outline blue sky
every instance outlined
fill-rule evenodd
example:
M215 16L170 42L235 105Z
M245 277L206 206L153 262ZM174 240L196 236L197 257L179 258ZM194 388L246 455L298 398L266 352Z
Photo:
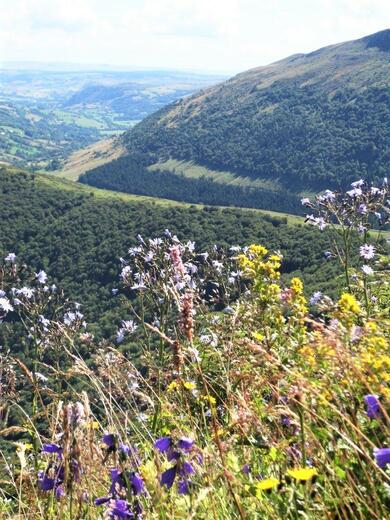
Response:
M131 67L200 70L231 73L266 64L297 52L308 52L325 45L357 38L390 27L390 0L154 0L0 0L0 61L33 61L102 64Z

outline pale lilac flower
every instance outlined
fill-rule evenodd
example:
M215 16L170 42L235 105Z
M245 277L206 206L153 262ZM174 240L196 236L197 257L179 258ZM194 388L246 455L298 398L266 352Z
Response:
M361 196L362 194L362 190L359 188L354 188L353 190L347 191L347 194L352 198L356 198Z
M145 258L145 262L148 263L149 263L153 260L154 256L154 252L150 251L146 254Z
M70 311L64 314L63 322L66 324L64 325L70 326L76 319L77 318L76 313Z
M366 182L362 179L359 180L352 183L351 184L352 187L354 188L358 188L362 187L365 183Z
M358 227L358 233L361 235L363 235L366 231L367 230L366 227L361 224L359 224Z
M50 324L50 320L46 319L43 315L39 315L38 320L45 328L49 326Z
M6 296L6 292L2 290L0 290L0 298L4 298Z
M373 196L374 194L374 196L378 194L379 192L380 194L380 189L376 187L371 187L370 191Z
M241 247L239 246L232 246L228 249L232 252L239 252L241 251Z
M367 208L366 204L362 203L358 206L358 212L363 215L367 214Z
M201 359L199 351L194 347L189 347L188 350L189 354L190 354L193 361L200 363L201 361Z
M119 344L123 342L125 338L125 333L123 329L120 329L117 331L117 335L116 340L117 344Z
M10 312L14 310L13 306L11 304L8 299L9 298L4 298L0 298L0 309L2 309L5 313Z
M10 253L4 258L5 262L14 263L15 263L16 259L16 254L12 253Z
M360 247L360 256L361 256L367 260L373 259L375 255L375 248L373 245L367 244L365 244Z
M122 320L121 325L122 323L122 327L124 330L125 331L130 334L134 333L137 328L137 326L133 320L126 320L128 321Z
M318 292L313 293L312 297L310 299L310 304L314 306L315 305L321 300L323 295L321 291L316 291Z
M44 270L40 270L37 274L36 272L36 278L39 283L44 284L46 283L47 279L47 275Z
M365 275L369 276L373 275L374 271L373 270L370 266L367 265L363 265L361 269Z
M309 205L311 203L310 199L305 197L306 198L302 198L301 200L301 204L304 205Z
M19 296L22 296L28 299L30 299L32 298L34 293L34 289L26 287L22 287L21 289L16 290L16 294Z
M323 195L319 196L318 199L321 202L325 201L330 202L332 202L335 198L335 193L329 190L326 190ZM304 200L303 198L302 200Z
M126 277L130 275L132 271L130 267L131 266L125 266L122 270L120 276L123 280L127 278Z

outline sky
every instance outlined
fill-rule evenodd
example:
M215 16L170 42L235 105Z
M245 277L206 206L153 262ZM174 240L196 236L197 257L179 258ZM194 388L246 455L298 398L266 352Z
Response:
M267 64L298 52L309 52L323 46L361 37L390 27L390 0L0 0L0 64L5 61L18 61L61 62L99 65L104 64L124 68L165 69L188 70L223 73L232 73Z

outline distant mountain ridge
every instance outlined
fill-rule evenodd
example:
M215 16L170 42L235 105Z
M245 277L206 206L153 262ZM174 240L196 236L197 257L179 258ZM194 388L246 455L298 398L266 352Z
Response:
M253 180L253 189L259 189L259 182L265 182L268 191L271 183L280 199L280 210L287 210L283 205L283 197L324 188L345 186L358 177L376 179L387 175L390 167L390 29L356 40L329 46L307 54L297 54L267 66L252 69L165 107L147 118L121 137L121 146L125 148L127 157L87 173L82 181L98 186L127 191L132 189L132 173L128 157L136 157L137 162L166 174L167 182L179 172L168 165L175 163L201 166L211 171L227 172L239 179L243 178L247 187ZM191 166L180 170L180 176L185 177L189 192L194 182ZM206 175L202 180L212 185L215 181ZM148 179L146 170L144 183L146 188ZM240 206L240 195L236 202Z

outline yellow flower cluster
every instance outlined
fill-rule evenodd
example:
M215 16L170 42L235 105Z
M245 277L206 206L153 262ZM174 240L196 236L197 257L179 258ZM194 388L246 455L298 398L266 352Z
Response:
M360 305L356 299L352 294L348 293L343 293L340 298L338 302L338 308L339 314L343 317L349 318L353 315L358 315L361 311Z
M365 326L363 335L359 345L360 354L357 360L357 367L361 372L365 374L367 382L374 392L383 393L390 400L390 390L387 385L390 381L390 344L377 325L374 321L368 321Z

